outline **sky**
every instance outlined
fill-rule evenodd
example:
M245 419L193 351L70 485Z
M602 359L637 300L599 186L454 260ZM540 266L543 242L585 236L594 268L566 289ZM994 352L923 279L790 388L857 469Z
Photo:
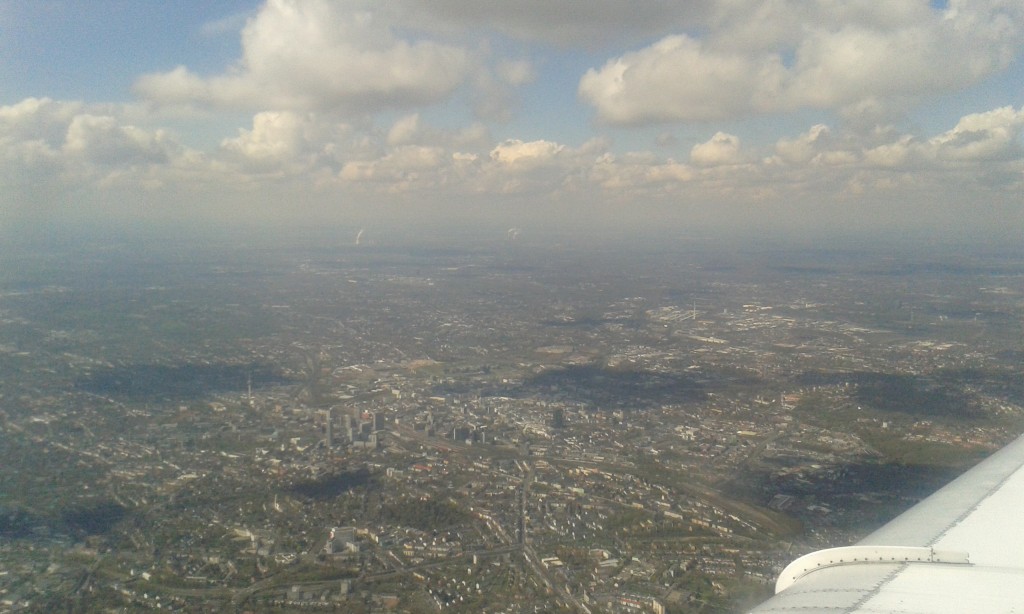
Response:
M388 0L244 0L152 2L133 0L0 0L0 233L26 234L83 228L190 230L239 226L267 230L316 227L384 234L392 228L532 231L600 228L642 240L649 232L821 237L851 234L1020 242L1024 231L1024 0L933 1L901 0L706 0Z

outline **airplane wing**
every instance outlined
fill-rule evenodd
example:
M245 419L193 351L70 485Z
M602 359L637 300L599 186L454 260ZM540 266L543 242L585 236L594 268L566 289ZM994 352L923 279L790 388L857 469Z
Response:
M777 612L826 613L919 613L923 614L1024 612L1024 435L853 546L823 550L799 558L782 571L776 585L776 595L751 611L755 613Z

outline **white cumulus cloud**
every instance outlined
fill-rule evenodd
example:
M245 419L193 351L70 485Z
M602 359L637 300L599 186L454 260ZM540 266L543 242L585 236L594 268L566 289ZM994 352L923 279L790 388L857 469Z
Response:
M121 125L115 117L81 114L75 116L68 125L63 151L92 163L104 165L119 165L146 164L167 162L170 158L170 149L178 149L177 145L168 140L166 133L161 130L149 132L130 125Z
M447 161L443 148L414 145L401 145L377 160L350 161L343 166L339 174L340 179L351 182L378 182L387 185L388 191L400 191L414 183L421 184L425 183L436 184L439 178L435 172Z
M322 109L370 110L380 107L403 107L439 101L450 95L464 80L473 64L464 49L427 40L411 41L397 37L383 9L361 3L342 3L325 0L268 0L256 16L249 20L242 32L242 56L235 67L223 74L203 78L182 66L165 73L143 75L135 84L135 92L147 100L165 104L193 103L224 107L301 110Z
M1019 158L1022 154L1021 136L1024 131L1024 107L1018 110L1008 106L982 113L971 114L963 117L954 128L929 140L928 145L933 148L937 157L943 159L980 161Z
M600 117L609 122L626 124L687 119L708 120L746 114L758 106L767 108L783 76L784 69L778 56L770 55L754 58L733 52L709 49L698 40L684 35L668 36L648 48L610 60L600 69L591 69L580 79L579 90L580 97L597 108Z
M734 135L718 132L709 140L696 145L691 149L690 158L693 163L704 166L710 166L736 164L742 162L740 148L740 139Z
M898 102L926 94L959 90L1007 67L1024 47L1024 4L999 2L951 3L948 9L929 8L925 2L843 3L822 0L817 2L774 2L752 9L745 3L723 1L716 4L717 18L702 36L674 34L648 46L608 60L602 67L588 70L579 81L579 96L596 109L599 118L608 122L626 124L717 119L792 111L805 108L836 109L863 107L865 102Z
M801 164L809 162L814 159L820 154L827 151L831 143L831 132L827 125L817 124L806 132L793 139L783 138L776 143L775 150L780 159L788 163Z
M494 161L513 167L522 168L543 164L555 158L566 148L562 145L551 141L541 140L526 142L519 140L508 140L501 143L490 152L490 158Z
M440 215L455 202L486 209L499 197L518 198L538 203L575 203L596 208L659 202L667 206L734 203L787 206L800 202L851 213L865 203L915 203L921 212L941 201L948 212L969 202L1005 203L1008 211L1018 210L1024 182L1024 108L1002 107L965 115L945 130L911 134L889 127L867 135L819 123L765 145L722 131L693 144L685 161L666 157L663 150L614 153L608 140L597 138L576 146L549 139L508 139L495 142L481 123L442 130L415 113L398 117L389 124L340 124L334 114L303 111L265 111L254 114L251 125L201 152L180 144L169 131L151 125L137 108L31 99L0 108L0 206L13 210L24 202L76 202L80 194L96 203L119 202L125 194L144 207L151 201L180 202L183 194L204 194L211 202L232 201L284 212L308 202L391 202L398 197L435 206Z
M254 116L252 130L241 129L237 137L224 140L221 145L222 149L242 159L258 164L278 165L294 161L306 147L308 137L306 123L300 115L292 112L263 112Z

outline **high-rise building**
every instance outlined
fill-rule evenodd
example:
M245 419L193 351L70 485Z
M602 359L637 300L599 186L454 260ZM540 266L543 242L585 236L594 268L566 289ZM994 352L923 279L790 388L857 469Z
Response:
M324 410L325 426L325 445L327 449L331 449L333 446L333 413L331 409Z

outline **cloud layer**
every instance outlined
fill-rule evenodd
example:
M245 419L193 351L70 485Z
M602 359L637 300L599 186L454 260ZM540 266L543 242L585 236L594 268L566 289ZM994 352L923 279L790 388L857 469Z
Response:
M645 195L668 200L698 198L706 202L771 202L827 196L833 203L879 197L927 184L929 192L962 191L965 184L984 182L987 191L1018 199L1024 188L1024 109L1005 107L965 116L948 130L926 137L892 131L884 141L838 132L822 123L765 147L746 147L737 136L719 131L691 147L688 159L678 160L646 152L615 154L606 140L595 139L577 146L549 140L506 140L495 142L479 126L453 132L425 125L418 115L402 116L386 129L358 129L312 113L261 112L254 115L250 126L223 140L217 150L204 152L188 148L163 129L147 129L128 123L128 109L90 107L80 103L32 99L0 108L0 157L3 161L2 183L30 192L41 183L64 190L103 189L112 185L131 186L143 192L207 189L230 193L261 185L287 185L298 194L360 195L368 199L402 196L435 202L485 196L527 195L548 201L591 200L595 207Z
M466 79L472 65L466 49L431 41L412 42L395 37L390 24L374 11L352 11L347 4L318 0L269 0L260 12L246 24L242 32L242 59L225 74L202 78L182 65L168 72L144 75L136 83L135 90L142 98L163 104L195 103L222 107L241 108L374 110L383 107L411 107L443 100Z
M412 203L446 217L471 208L499 216L530 207L544 215L563 208L630 217L645 207L702 212L721 223L816 219L823 224L905 209L907 223L937 210L945 220L977 215L984 206L993 220L1008 215L1024 222L1024 112L1017 102L972 109L928 132L894 119L928 96L959 91L1014 64L1024 45L1024 9L1019 2L951 2L942 9L914 0L885 3L781 0L756 6L736 0L632 3L602 0L587 3L479 0L395 1L269 0L243 22L236 15L200 29L205 33L240 27L240 55L234 63L205 75L186 65L141 75L134 82L135 103L91 103L36 97L0 106L0 213L7 217L41 208L40 203L89 201L97 215L116 202L118 215L186 201L229 211L274 210L285 216L314 208L339 214ZM668 123L644 144L633 127ZM190 122L220 130L200 140L188 132ZM783 117L778 125L749 123L764 116Z
M1019 3L953 3L946 9L933 9L923 2L845 3L823 1L815 2L772 2L750 12L743 3L720 2L715 32L702 37L679 34L670 35L649 46L615 57L599 68L589 70L579 82L579 94L606 122L626 124L717 119L792 111L804 108L839 109L872 101L892 103L927 94L958 90L1007 67L1024 45L1021 32L1024 9Z

